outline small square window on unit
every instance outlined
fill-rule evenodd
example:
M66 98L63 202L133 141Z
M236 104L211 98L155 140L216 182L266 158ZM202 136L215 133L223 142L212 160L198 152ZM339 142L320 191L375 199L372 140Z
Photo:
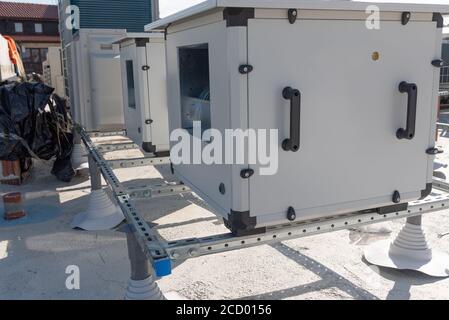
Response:
M182 127L192 133L193 129L193 122L197 121L201 121L202 133L211 128L210 97L209 56L208 44L202 44L193 46L179 47L179 70L181 97Z
M126 71L128 98L128 107L134 109L136 109L136 96L134 78L134 68L133 61L131 60L127 60L126 63Z
M40 23L36 23L35 26L35 33L43 33L43 25Z
M14 23L14 28L16 29L14 29L16 33L22 33L23 31L23 23L17 22L19 23Z

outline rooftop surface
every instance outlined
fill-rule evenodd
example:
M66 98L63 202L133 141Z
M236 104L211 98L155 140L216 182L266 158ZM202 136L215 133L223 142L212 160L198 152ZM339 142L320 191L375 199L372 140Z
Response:
M412 271L400 271L372 266L363 260L363 250L367 245L390 237L390 233L371 233L372 229L342 231L306 238L192 259L175 266L172 275L157 281L163 292L172 296L190 299L412 299L449 299L449 279L434 278ZM35 165L32 181L20 187L0 186L0 196L8 192L19 191L26 195L27 218L13 222L0 221L0 300L7 299L123 299L130 271L127 252L125 235L116 231L88 232L71 229L69 225L75 215L86 208L90 184L88 177L78 176L69 184L60 183L50 175L51 164L40 162ZM162 235L170 239L199 237L227 232L221 221L194 195L186 195L135 202L135 206L147 220L154 222ZM127 187L158 183L162 180L172 180L168 166L160 167L132 168L115 170L118 177ZM449 225L449 210L424 215L424 228L433 247L449 253ZM65 285L67 277L66 268L74 264L80 268L80 290L69 291ZM439 157L439 171L449 177L449 152ZM121 158L141 156L140 152L128 150L110 153L107 158ZM391 228L395 232L402 228L404 220L379 225L376 229ZM449 151L449 137L440 137L438 144ZM115 142L124 142L118 136ZM0 203L0 214L4 211Z

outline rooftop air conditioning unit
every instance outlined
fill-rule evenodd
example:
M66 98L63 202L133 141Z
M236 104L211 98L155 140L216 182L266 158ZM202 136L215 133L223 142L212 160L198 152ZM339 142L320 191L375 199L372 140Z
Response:
M161 156L168 155L169 151L169 136L166 83L165 42L164 33L130 33L124 38L119 40L121 61L123 98L125 125L128 137L141 146L144 151Z
M221 0L209 1L148 25L145 31L166 30L167 84L170 130L182 129L193 145L200 145L203 151L193 148L193 157L201 157L200 153L218 142L207 135L192 135L195 120L201 120L202 132L213 127L224 136L227 129L258 130L272 130L278 134L274 144L269 143L265 154L276 155L268 165L262 161L250 161L252 150L245 145L243 162L203 164L183 163L174 165L175 174L210 204L226 221L227 226L237 235L262 232L269 226L325 218L336 215L368 210L380 213L407 210L407 203L427 196L431 192L435 144L438 87L441 62L442 20L441 12L449 12L449 7L428 4L366 3L356 1ZM175 145L178 151L179 143L172 142L172 159Z

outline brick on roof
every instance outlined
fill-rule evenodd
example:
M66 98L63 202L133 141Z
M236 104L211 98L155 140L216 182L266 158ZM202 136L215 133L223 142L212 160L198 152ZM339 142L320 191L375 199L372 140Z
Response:
M27 3L20 3L6 2L0 1L0 18L10 18L28 20L58 20L58 7L54 5L35 4Z

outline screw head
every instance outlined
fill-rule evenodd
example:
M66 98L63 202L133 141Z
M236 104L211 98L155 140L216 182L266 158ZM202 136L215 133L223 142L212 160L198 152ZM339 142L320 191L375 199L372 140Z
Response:
M397 204L401 202L401 196L399 192L400 191L395 191L393 195L393 203L396 203Z
M171 256L173 259L177 259L181 256L180 255L178 252L174 251L175 252L172 252Z
M226 192L226 188L224 184L225 183L221 183L219 187L219 192L224 195Z
M297 218L295 209L293 207L289 207L287 214L287 219L290 221L295 221L296 219Z

